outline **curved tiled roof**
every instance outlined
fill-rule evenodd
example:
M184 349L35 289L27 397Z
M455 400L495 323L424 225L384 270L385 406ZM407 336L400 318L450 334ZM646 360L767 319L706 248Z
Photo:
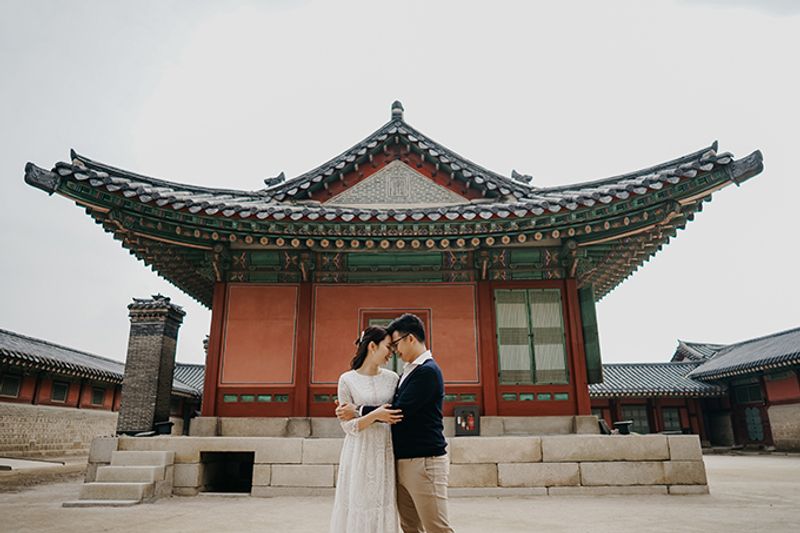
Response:
M73 179L107 191L138 199L141 203L196 213L243 219L251 217L260 220L343 220L412 221L463 220L518 217L533 217L565 210L574 211L653 192L695 176L700 172L710 172L717 168L729 166L734 160L730 153L717 154L715 144L686 156L640 171L609 178L564 186L538 189L522 184L512 184L513 180L486 171L486 190L499 191L503 196L489 196L483 200L449 206L423 207L396 207L389 209L353 208L296 202L296 196L305 184L311 187L318 176L302 175L280 186L260 191L207 188L147 177L99 163L72 151L73 162L58 162L52 171L62 179ZM480 176L455 163L456 173L474 184ZM495 185L490 189L489 184L503 183L507 185ZM416 131L407 126L402 131ZM734 170L731 177L739 179Z
M679 362L684 360L695 361L705 361L711 358L721 349L725 346L720 344L702 343L697 343L678 340L678 346L672 358L672 362Z
M16 366L25 366L42 369L56 373L91 378L108 381L114 383L121 383L124 375L124 363L42 340L30 337L6 330L0 328L0 362Z
M669 396L722 396L725 392L725 388L718 385L705 383L688 376L700 363L670 363L619 363L603 365L603 383L589 385L590 397L617 397L621 396L636 397Z
M184 384L193 391L196 395L201 396L203 391L204 383L204 364L199 364L185 363L175 362L174 376L175 380Z
M30 368L47 371L54 374L87 378L121 385L124 375L125 364L121 362L3 329L0 329L0 364L6 364L13 367ZM176 363L173 384L173 392L196 396L202 396L202 380L203 368L200 364L199 385L196 376L198 374L197 365Z
M800 365L800 327L725 346L721 349L708 361L691 372L690 377L694 379L712 380L755 372L795 365Z
M392 108L392 119L359 143L323 164L292 179L283 180L283 175L266 180L267 188L249 191L188 185L145 176L98 162L72 151L70 162L57 163L48 177L52 189L62 179L73 179L107 191L137 198L140 202L195 213L227 217L281 220L329 220L426 221L487 218L530 217L567 210L573 211L649 193L721 167L731 166L730 175L732 181L743 180L760 171L761 153L755 152L748 157L756 159L757 171L750 165L737 167L731 153L717 153L717 143L669 161L633 172L602 179L555 187L537 188L526 182L531 178L514 172L508 177L480 166L431 139L408 124L403 118L402 105L396 101ZM484 198L462 205L382 209L360 209L301 202L315 191L369 160L386 145L399 143L452 176L455 181L482 194ZM47 172L29 163L25 177L31 185L43 187L36 175Z

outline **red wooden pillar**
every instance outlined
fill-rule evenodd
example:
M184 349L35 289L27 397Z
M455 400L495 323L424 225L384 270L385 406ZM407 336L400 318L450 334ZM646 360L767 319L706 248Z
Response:
M215 416L217 409L217 387L219 380L220 359L222 354L222 344L227 296L227 284L223 282L217 282L214 286L212 305L212 317L206 358L204 384L201 412L201 416Z
M705 441L709 440L706 431L704 417L703 405L700 399L694 397L691 401L694 405L694 409L697 415L698 434L700 437L701 441Z
M690 428L692 433L699 435L700 431L697 422L697 407L693 398L689 398L687 403L688 409Z
M611 409L612 423L617 422L622 420L622 409L620 400L616 398L610 400L611 405Z
M309 282L303 282L299 284L298 297L297 329L296 344L296 364L295 387L293 407L293 416L302 417L309 417L309 384L310 380L311 338L312 305L313 285Z
M113 411L117 410L117 402L119 395L119 386L115 385L112 385L112 395L111 410Z
M79 409L83 407L83 400L85 380L81 378L79 383L78 394L77 402L75 407Z
M32 404L41 404L41 398L42 372L40 371L36 373L35 380L34 388L31 400Z
M648 408L648 412L651 413L651 433L659 433L663 431L662 401L660 397L652 398L647 400Z
M481 368L480 377L482 387L483 409L483 416L497 416L498 412L497 382L498 378L497 363L497 353L496 332L494 310L493 290L490 281L478 281L477 290L479 337L479 356Z
M591 403L589 395L588 384L581 317L576 280L568 277L565 281L565 288L567 308L567 317L566 324L568 329L569 351L571 358L573 374L572 379L576 401L577 415L591 415Z

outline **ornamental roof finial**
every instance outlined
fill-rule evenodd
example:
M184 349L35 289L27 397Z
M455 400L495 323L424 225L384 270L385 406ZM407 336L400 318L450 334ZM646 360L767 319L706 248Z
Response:
M392 119L396 119L403 120L403 116L404 108L402 104L399 100L395 100L392 105L391 108Z

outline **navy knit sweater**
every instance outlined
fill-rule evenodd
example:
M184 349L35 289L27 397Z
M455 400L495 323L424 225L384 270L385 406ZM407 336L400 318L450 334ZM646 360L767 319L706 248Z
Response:
M396 459L438 456L445 455L447 445L443 432L443 415L444 385L442 372L434 360L429 359L415 369L396 390L392 404L392 409L402 409L403 420L391 427L394 452ZM378 407L374 406L364 406L361 415L365 415Z

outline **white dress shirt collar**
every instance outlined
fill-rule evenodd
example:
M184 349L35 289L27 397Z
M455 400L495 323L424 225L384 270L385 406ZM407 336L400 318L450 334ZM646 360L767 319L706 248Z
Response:
M418 366L430 359L432 359L432 354L430 350L427 350L421 354L411 363L409 364L413 365Z
M418 356L413 362L409 363L405 363L403 368L403 372L399 381L398 386L419 366L428 360L433 359L432 354L429 349Z

